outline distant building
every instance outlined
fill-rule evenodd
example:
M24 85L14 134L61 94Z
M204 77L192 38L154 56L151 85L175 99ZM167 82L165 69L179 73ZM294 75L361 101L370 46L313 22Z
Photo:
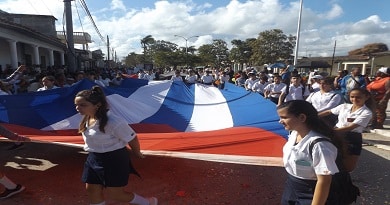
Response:
M56 31L55 24L56 19L54 16L44 15L12 14L0 10L0 48L0 68L3 72L6 68L12 69L16 69L20 63L32 67L39 67L41 68L66 66L66 58L67 52L65 31ZM88 33L82 32L73 32L74 43L82 45L82 49L75 49L76 61L77 70L88 70L94 67L104 67L104 63L99 57L95 60L93 53L89 51L88 44L92 42L91 37ZM97 52L97 56L101 56L104 54Z

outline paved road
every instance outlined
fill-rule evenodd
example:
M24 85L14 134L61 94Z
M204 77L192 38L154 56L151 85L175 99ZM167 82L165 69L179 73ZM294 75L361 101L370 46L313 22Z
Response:
M130 180L131 184L126 188L130 191L134 190L143 195L149 196L153 195L158 197L162 204L176 205L238 204L249 205L278 204L286 175L284 169L280 167L269 167L229 164L170 158L165 158L149 156L142 160L135 159L134 163L142 175L142 179L132 176ZM39 144L31 143L18 150L8 151L7 149L12 143L3 141L0 145L0 165L10 178L26 186L26 191L9 199L3 200L0 204L13 205L75 205L88 204L84 186L80 181L80 175L85 155L80 148L69 147L51 144ZM380 143L385 144L390 142L390 138L376 134L368 133L363 135L366 142L358 168L351 174L355 182L361 189L362 195L357 203L366 205L390 204L390 162L390 151L376 146ZM111 205L119 203L110 202Z

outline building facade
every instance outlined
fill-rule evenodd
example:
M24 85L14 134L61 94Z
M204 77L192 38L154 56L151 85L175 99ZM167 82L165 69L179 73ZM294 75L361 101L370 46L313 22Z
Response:
M0 67L3 72L6 69L16 69L19 64L23 64L34 67L38 66L44 68L50 66L61 66L65 65L65 61L66 45L59 40L56 35L55 24L56 19L52 16L40 15L10 14L0 10Z

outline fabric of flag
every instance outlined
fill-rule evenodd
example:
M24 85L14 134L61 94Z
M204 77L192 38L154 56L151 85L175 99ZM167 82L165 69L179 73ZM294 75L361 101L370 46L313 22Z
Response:
M287 133L279 122L275 104L256 93L249 92L232 84L228 84L222 89L212 86L200 84L194 84L188 85L182 82L170 81L150 81L135 79L125 79L119 87L103 87L108 100L110 111L122 117L137 131L143 150L194 153L252 156L280 157ZM70 87L38 92L15 95L0 96L0 122L14 131L27 136L32 139L50 142L64 142L72 144L83 144L82 140L77 131L81 117L75 109L74 98L77 92L85 89L89 89L96 84L88 80L83 80Z

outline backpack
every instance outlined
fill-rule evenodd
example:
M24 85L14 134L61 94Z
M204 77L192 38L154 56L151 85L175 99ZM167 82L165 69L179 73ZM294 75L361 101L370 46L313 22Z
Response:
M339 149L336 160L337 167L339 168L339 172L333 175L330 189L329 196L331 196L330 200L330 204L350 204L354 202L356 203L357 197L360 196L360 191L357 186L353 184L352 179L349 172L343 170L343 162L342 155ZM312 141L309 146L309 153L312 157L312 151L315 144L321 141L326 141L330 142L334 144L331 139L327 138L317 138Z
M282 101L283 103L285 99L289 93L290 88L290 84L286 84L286 89L284 99ZM305 85L301 83L302 89L302 98L305 99L304 96L306 88L306 86Z

